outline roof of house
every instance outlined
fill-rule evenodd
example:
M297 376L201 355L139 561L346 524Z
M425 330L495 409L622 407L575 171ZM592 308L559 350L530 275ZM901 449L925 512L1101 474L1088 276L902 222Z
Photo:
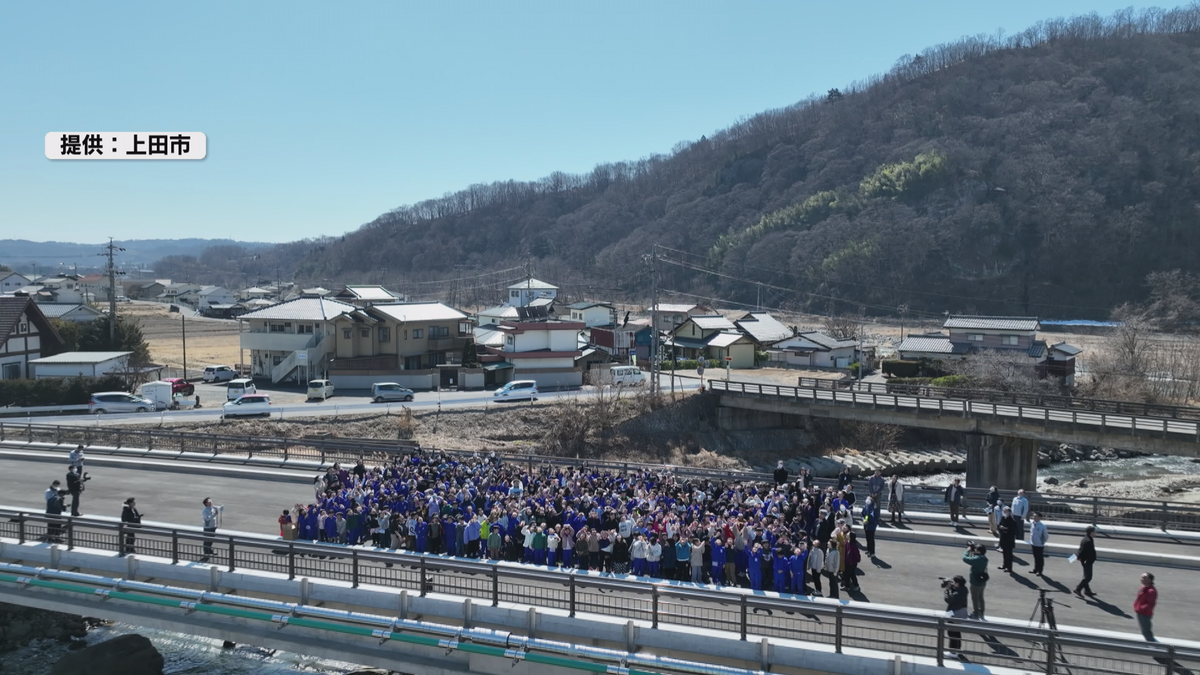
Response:
M719 315L706 315L704 316L692 316L688 319L698 327L705 330L736 330L736 326L727 319Z
M495 347L503 347L505 343L505 332L489 327L475 329L475 342L479 345Z
M548 308L553 306L556 303L554 298L543 297L541 298L536 298L528 303L528 307L544 307Z
M721 332L713 335L707 340L707 346L716 347L720 348L727 347L747 337L741 333L733 332Z
M1069 344L1064 341L1050 346L1049 350L1059 352L1068 356L1074 356L1079 354L1082 352L1082 348Z
M247 288L241 291L244 294L270 294L274 291L259 287L255 286L253 287Z
M407 322L445 321L459 320L468 318L465 313L438 302L427 302L393 303L371 305L369 309L395 319Z
M339 297L346 297L350 296L360 300L369 301L395 301L399 296L379 285L348 285L336 295Z
M573 303L567 306L568 309L581 310L588 309L594 307L603 307L611 309L614 308L612 304L607 302L600 302L582 301Z
M47 318L59 318L75 310L81 310L85 313L90 313L98 317L104 315L104 313L90 306L74 303L40 303L39 308Z
M90 274L80 277L79 281L86 283L93 283L101 281L105 279L105 275L96 273L97 274Z
M953 329L967 329L1033 331L1038 329L1040 325L1037 317L985 316L959 315L950 315L945 322L942 328Z
M791 329L784 325L768 313L759 313L751 312L734 322L737 327L761 344L777 341L793 335Z
M353 311L358 308L353 305L325 298L302 297L277 304L244 314L241 318L248 319L289 320L309 320L316 321L332 319L340 315Z
M302 295L312 295L323 296L327 295L331 293L331 291L322 287L314 287L300 290Z
M527 289L534 290L558 290L557 286L548 283L531 277L530 279L513 284L507 287L508 289L515 290Z
M803 338L827 350L857 346L857 341L852 339L841 339L830 336L818 331L801 332L798 336Z
M0 344L6 343L23 314L28 312L30 320L37 326L40 338L48 337L57 344L63 344L63 340L37 304L29 296L0 296ZM41 339L42 349L48 346L45 339Z
M909 335L896 348L898 352L914 352L944 354L957 354L966 353L968 347L965 345L952 343L948 336L938 333L919 335Z
M129 351L76 351L74 352L66 352L52 356L30 360L29 363L38 365L55 364L96 364L128 356L133 353Z
M1047 344L1044 340L1034 340L1027 350L1027 356L1034 358L1041 358L1046 354Z
M711 308L702 305L692 304L679 304L659 303L658 307L658 311L662 312L677 313L687 313L694 309L699 308L706 311L711 311ZM646 311L654 311L653 306L646 309Z
M480 311L477 315L482 316L504 318L515 318L520 316L516 307L508 304L503 304Z
M157 285L158 286L166 286L158 281L151 281L140 285L139 288L143 289L147 289Z
M225 288L221 286L205 286L199 290L199 295L205 296L210 295L218 292L229 293L231 292Z
M275 301L264 298L256 298L240 303L245 306L267 307L277 304Z

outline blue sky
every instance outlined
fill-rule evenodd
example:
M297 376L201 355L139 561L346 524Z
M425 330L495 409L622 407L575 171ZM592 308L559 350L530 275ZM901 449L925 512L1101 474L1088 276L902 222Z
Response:
M1152 5L1125 0L970 2L956 1L734 2L361 2L65 2L17 0L0 6L0 237L96 243L106 238L230 237L243 240L282 241L351 231L385 211L481 182L536 179L555 171L584 172L601 162L636 159L728 126L740 118L888 70L901 55L967 35L1018 31L1044 18ZM42 140L48 131L202 131L208 136L208 157L201 161L64 162L45 159Z

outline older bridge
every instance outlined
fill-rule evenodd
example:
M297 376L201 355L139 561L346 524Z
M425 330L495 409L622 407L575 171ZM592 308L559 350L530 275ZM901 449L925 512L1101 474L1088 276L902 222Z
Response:
M802 379L797 387L713 380L709 387L720 399L720 422L723 428L742 428L779 423L779 416L795 415L961 432L966 434L968 458L967 483L974 486L996 485L1006 489L1035 487L1038 449L1043 442L1105 446L1161 454L1200 456L1200 409L1069 397L918 387L902 388L876 384L850 389L838 382Z

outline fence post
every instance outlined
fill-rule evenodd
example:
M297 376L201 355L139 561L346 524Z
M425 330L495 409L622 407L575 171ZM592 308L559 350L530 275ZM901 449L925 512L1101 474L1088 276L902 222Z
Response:
M295 546L294 542L289 542L288 547L288 576L289 580L295 580Z
M844 606L839 604L835 610L835 652L841 654L843 650L843 626L844 622L843 609ZM832 583L838 583L835 579ZM941 634L939 630L939 636Z
M1091 523L1094 527L1098 526L1099 514L1099 502L1098 497L1092 496L1092 518Z
M359 559L358 550L352 550L352 588L358 588L360 579Z
M652 600L652 628L657 629L659 626L659 612L660 600L659 589L657 585L653 585L651 588ZM745 639L745 634L743 629L743 639Z
M420 576L420 597L426 597L427 581L427 563L426 559L423 555L420 560L420 566L419 570Z
M1164 532L1167 531L1169 522L1169 515L1168 502L1162 502L1161 517L1161 528Z
M1045 669L1046 675L1054 675L1055 669L1055 655L1057 651L1056 642L1056 638L1053 630L1047 630L1045 646L1046 650L1046 656Z
M576 576L572 573L569 577L569 617L574 618L576 614Z
M229 537L228 556L228 568L230 572L233 572L235 567L235 541L233 537Z
M740 595L740 639L743 641L747 640L748 628L748 604L746 595Z
M171 535L171 540L172 564L178 564L179 560L179 546L178 531L173 529Z
M492 588L492 606L494 607L498 606L499 592L499 582L498 565L494 564L491 566Z
M1167 654L1165 659L1166 671L1166 675L1172 675L1176 672L1175 657L1175 647L1172 645L1166 645Z
M75 522L73 518L68 520L67 527L66 536L67 550L72 550L74 547L74 526Z
M944 667L945 637L945 618L938 618L937 622L936 645L936 663L938 667ZM840 621L838 625L840 626Z

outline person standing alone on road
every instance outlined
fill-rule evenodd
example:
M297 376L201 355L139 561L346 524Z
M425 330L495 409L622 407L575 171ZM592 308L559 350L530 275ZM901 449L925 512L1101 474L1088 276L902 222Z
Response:
M1032 552L1034 559L1034 565L1033 574L1040 577L1043 573L1044 559L1044 550L1048 540L1048 531L1046 526L1042 521L1042 517L1040 512L1035 512L1032 517L1032 521L1030 535L1030 543Z
M82 474L84 457L84 446L80 444L68 454L71 465L75 467L76 471Z
M944 495L944 503L948 504L950 515L950 522L957 527L959 519L959 512L965 495L965 491L961 485L961 479L956 478L951 485L946 488Z
M202 502L203 506L202 513L202 526L205 533L209 535L215 532L219 524L220 518L223 512L223 506L215 506L210 498L205 498ZM211 536L206 536L204 540L203 551L203 555L199 562L208 562L213 553L213 540Z
M890 513L892 524L901 524L903 520L905 488L904 484L900 482L897 474L893 474L890 483L888 506Z
M121 515L121 522L128 528L136 527L140 524L142 517L136 506L136 499L130 496L124 503ZM123 553L128 554L135 553L135 542L136 536L132 532L126 531Z
M1141 575L1141 586L1138 591L1134 603L1134 607L1140 629L1145 639L1150 642L1156 641L1152 631L1152 619L1157 600L1157 590L1154 584L1154 575L1148 572Z
M1091 590L1090 586L1096 554L1094 539L1095 526L1088 526L1085 530L1085 534L1075 555L1077 560L1083 567L1083 577L1074 590L1074 594L1078 597L1083 598L1085 593L1088 597L1095 597L1095 593Z

